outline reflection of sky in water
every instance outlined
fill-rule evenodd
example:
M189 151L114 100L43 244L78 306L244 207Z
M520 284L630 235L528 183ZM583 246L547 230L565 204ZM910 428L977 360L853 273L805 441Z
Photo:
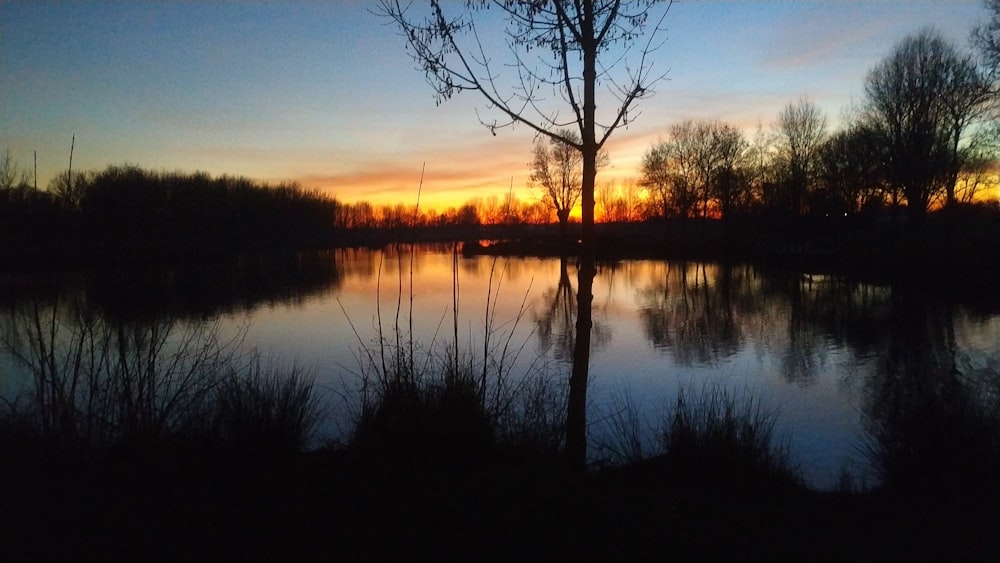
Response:
M790 441L795 462L812 485L832 485L844 466L862 473L862 414L868 382L877 377L886 352L886 333L911 325L911 316L893 312L891 294L881 287L840 285L833 279L761 273L750 268L643 261L628 261L600 267L594 286L595 347L591 355L591 381L588 399L591 438L600 439L610 414L627 400L639 407L649 442L656 443L656 431L680 388L698 390L707 385L722 384L738 392L747 389L761 393L766 404L779 410L778 432ZM440 355L452 341L453 257L446 247L417 253L412 266L413 301L410 315L410 255L387 254L379 265L379 252L356 250L334 253L339 283L317 288L294 301L267 300L222 318L232 332L249 320L245 343L284 364L294 363L310 369L329 401L329 423L322 429L326 436L343 438L351 419L351 390L358 387L359 360L366 345L375 354L380 312L383 336L394 343L397 322L405 344L411 320L418 352L431 346ZM510 350L521 349L514 373L525 370L542 355L553 377L567 377L570 365L555 360L558 346L572 346L572 334L561 340L567 328L562 311L575 311L576 268L571 259L567 265L569 291L560 287L560 260L476 257L458 259L458 340L481 359L487 307L492 320L492 339L501 344L510 336ZM975 315L954 307L953 321L956 365L961 372L995 374L1000 370L1000 316ZM540 346L541 318L551 318L549 350ZM4 376L0 389L7 397L15 389L17 377ZM947 317L929 313L916 318L921 322ZM2 374L12 371L1 358Z
M736 314L739 337L729 349L721 349L706 335L693 334L699 351L676 362L676 347L654 345L638 311L648 305L649 286L657 283L666 284L669 314L698 311L697 294L711 287L718 272L712 267L702 270L691 264L685 269L690 286L683 295L681 268L660 262L638 261L602 269L594 285L594 321L607 335L591 354L590 420L595 437L601 432L599 425L626 398L640 406L650 441L655 442L655 429L681 387L697 388L718 382L733 388L760 391L767 404L780 410L778 431L792 442L795 458L810 481L819 484L832 483L841 468L857 458L860 415L852 383L866 367L857 363L850 353L821 337L812 339L814 346L802 360L786 358L790 336L786 329L790 307L785 300L769 297ZM248 340L263 349L312 367L321 384L335 396L356 385L361 344L353 330L373 351L377 330L376 292L380 284L382 330L385 337L393 339L398 297L401 291L399 326L404 333L409 330L409 256L404 255L402 268L394 255L383 258L380 281L377 255L358 253L348 260L366 264L343 264L344 278L337 292L315 296L300 307L277 305L254 309ZM464 345L481 346L487 294L495 301L496 338L505 338L524 300L526 310L511 341L518 345L528 340L519 360L524 367L540 352L534 334L534 319L546 309L559 283L559 260L459 258L459 341ZM418 254L413 269L413 330L421 346L430 346L435 333L438 350L452 339L452 258L451 254ZM332 409L335 420L327 430L346 426L349 420L342 409ZM571 260L567 270L572 287L576 287L576 270ZM760 281L753 277L743 282L751 293ZM815 373L786 375L790 369L797 372L807 369ZM562 374L569 373L568 365L556 366Z

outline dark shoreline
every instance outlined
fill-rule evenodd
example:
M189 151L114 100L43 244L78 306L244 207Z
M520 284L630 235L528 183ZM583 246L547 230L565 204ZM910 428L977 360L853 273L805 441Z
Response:
M855 282L902 286L971 303L995 303L995 288L1000 286L1000 213L990 209L970 209L958 214L933 213L919 229L895 222L825 221L723 223L718 220L601 224L595 226L595 254L599 264L634 259L671 260L752 265L813 275L833 275ZM289 256L301 252L321 252L345 248L382 248L395 244L437 244L459 249L464 256L485 255L515 257L575 257L579 251L575 241L567 245L560 239L557 225L486 225L437 228L343 231L312 243L291 248L279 245L232 248L208 243L195 247L138 247L125 244L113 247L94 247L81 240L33 249L0 248L0 277L41 273L56 274L76 270L103 270L111 272L134 267L202 266L267 257Z
M707 261L746 261L784 264L823 271L845 270L879 272L891 276L893 271L978 264L992 266L993 259L1000 257L1000 210L974 207L930 214L925 224L915 227L897 221L853 218L778 220L751 219L727 221L709 219L665 220L630 223L603 223L595 225L595 258L606 261L625 259L677 259ZM241 245L207 238L196 244L167 240L143 245L134 240L121 240L113 245L95 244L82 237L54 239L29 246L10 245L0 249L0 271L72 266L83 267L122 263L208 260L246 254L262 254L358 247L378 248L393 244L420 243L460 244L464 254L553 257L577 255L576 241L563 242L557 224L545 225L474 225L412 228L339 230L294 246L258 241ZM570 239L579 238L579 224L571 224Z
M322 560L373 561L399 560L552 561L762 560L773 561L995 561L1000 552L994 533L1000 521L996 508L943 504L891 496L878 491L820 493L778 483L757 480L739 484L683 479L654 459L619 468L580 474L550 462L533 464L501 459L489 462L372 464L343 453L327 450L285 457L184 457L162 452L100 458L63 456L26 459L7 457L0 469L5 510L0 517L7 538L0 543L6 561L100 560L105 561L318 561Z

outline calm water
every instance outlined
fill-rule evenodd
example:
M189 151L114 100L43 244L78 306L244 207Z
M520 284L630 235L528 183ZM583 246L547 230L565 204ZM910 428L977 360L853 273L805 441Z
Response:
M760 392L767 404L779 411L779 432L790 442L796 463L813 486L831 486L844 468L865 479L867 470L862 452L866 418L902 372L925 378L953 377L972 387L1000 374L1000 315L994 305L973 307L896 288L849 282L838 278L754 267L648 260L601 263L594 284L594 343L591 355L588 418L592 455L598 456L613 414L628 402L637 407L651 448L655 447L656 431L679 389L717 384ZM574 339L576 268L572 260L523 258L455 257L450 246L394 250L342 250L274 259L245 259L217 265L1 278L0 316L34 299L45 303L81 299L107 317L142 319L163 316L217 320L228 334L245 333L246 344L280 360L309 368L324 391L330 417L321 430L329 438L343 438L359 379L359 359L366 348L374 351L379 333L393 341L398 330L405 340L411 329L419 349L441 350L458 336L460 349L481 350L487 334L493 344L510 342L514 371L536 370L558 380L568 378ZM4 358L0 393L10 397L23 390L23 380Z

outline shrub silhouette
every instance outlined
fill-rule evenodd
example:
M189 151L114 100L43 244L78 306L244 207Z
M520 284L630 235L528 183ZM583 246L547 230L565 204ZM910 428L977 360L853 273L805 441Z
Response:
M305 446L322 413L311 379L294 366L287 372L263 365L255 355L248 364L239 338L224 339L218 325L171 320L127 322L98 317L81 304L43 307L35 303L26 305L12 315L12 324L0 336L0 346L29 377L27 392L9 402L0 414L6 435L18 434L25 440L60 449L128 450L195 445L244 450L297 451Z
M473 378L459 375L444 378L439 381L415 383L398 378L386 383L375 398L364 406L353 437L353 445L365 454L381 457L425 458L444 461L473 460L488 454L495 445L496 433L493 419L483 406L477 384Z
M957 384L932 392L903 391L895 404L869 414L866 429L868 436L866 453L880 480L882 487L891 493L919 502L945 503L973 507L1000 502L1000 405L995 390L977 389Z
M672 468L694 482L723 482L734 485L766 479L789 483L799 481L789 461L789 446L776 442L775 431L777 414L765 408L761 398L746 390L738 393L719 386L712 386L695 393L682 389L668 415L662 435L662 441L667 460Z

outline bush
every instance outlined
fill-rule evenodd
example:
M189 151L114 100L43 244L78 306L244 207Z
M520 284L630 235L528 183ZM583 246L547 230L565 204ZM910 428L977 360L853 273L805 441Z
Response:
M994 503L1000 499L1000 400L995 390L969 388L957 382L937 391L920 393L912 389L904 390L895 405L869 414L866 429L868 436L866 454L876 473L884 490L920 502L944 502L962 505Z
M799 481L789 461L789 448L787 444L778 444L775 435L776 413L765 408L760 397L745 390L738 394L720 386L705 387L696 395L682 389L668 415L662 435L664 449L671 467L693 480L723 481L735 484L749 480L753 482L762 478L790 482Z
M254 451L258 453L288 453L300 451L308 447L323 413L312 378L295 364L286 370L269 363L265 366L259 357L255 357L243 373L233 371L223 378L215 394L214 415L216 419L216 433L225 445L238 451Z

